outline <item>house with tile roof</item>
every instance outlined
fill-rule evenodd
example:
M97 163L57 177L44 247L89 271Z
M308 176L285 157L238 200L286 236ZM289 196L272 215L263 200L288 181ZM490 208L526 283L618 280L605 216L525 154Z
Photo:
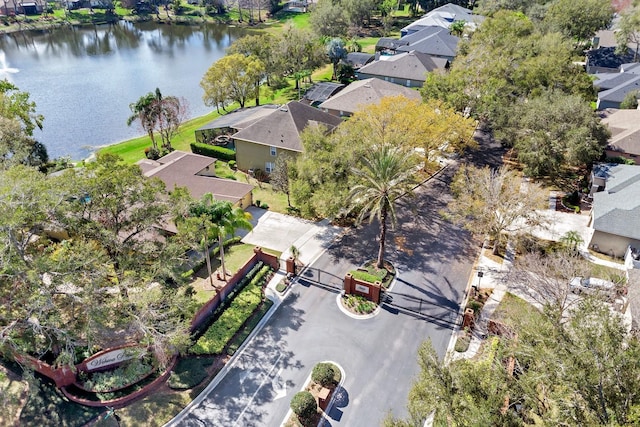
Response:
M341 123L343 119L297 101L292 101L273 111L269 114L234 134L232 138L235 144L237 165L240 170L262 170L268 173L273 171L277 157L285 153L294 156L303 151L300 135L304 129L310 126L323 126L328 132Z
M165 183L168 192L177 187L185 187L194 198L198 199L207 193L211 193L216 200L228 201L244 209L252 205L252 185L228 179L220 178L215 175L215 165L216 159L209 157L181 151L174 151L157 160L143 159L138 162L144 176L158 178Z
M341 117L345 117L350 116L360 109L369 105L378 104L384 97L395 96L404 96L410 99L421 100L421 95L417 90L408 88L403 86L376 78L371 78L353 82L340 92L319 105L320 109L331 114Z
M601 116L603 124L607 126L611 133L611 137L608 144L605 149L607 157L623 157L633 161L637 164L640 164L640 110L636 109L609 109L602 112Z
M380 56L379 60L372 62L358 70L357 75L358 80L363 80L373 78L378 78L389 82L398 84L409 87L422 87L426 79L427 73L431 72L438 69L446 69L449 65L449 61L443 58L439 58L413 51L390 56Z
M640 248L640 166L617 164L595 164L591 175L593 204L589 225L594 230L588 246L597 251L616 257L624 257L629 248Z

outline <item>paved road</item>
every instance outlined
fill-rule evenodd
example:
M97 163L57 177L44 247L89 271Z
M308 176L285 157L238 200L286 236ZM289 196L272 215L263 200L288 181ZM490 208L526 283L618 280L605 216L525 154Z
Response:
M398 279L391 292L394 304L385 306L376 317L366 320L356 320L342 313L335 302L339 295L330 285L338 283L346 271L375 256L377 252L375 223L343 236L310 266L309 276L293 287L286 299L266 325L231 366L228 374L219 384L180 424L186 426L279 426L289 407L290 399L303 385L314 365L320 361L333 360L344 368L346 376L338 401L330 415L330 425L357 426L378 426L390 411L397 416L406 415L407 396L413 379L419 372L416 357L420 343L430 338L440 355L444 355L476 252L470 237L441 219L438 212L446 202L448 172L419 189L414 208L403 200L398 210L400 227L389 235L388 257L398 268ZM420 316L407 314L393 305L404 306L422 311ZM319 279L320 286L312 283Z

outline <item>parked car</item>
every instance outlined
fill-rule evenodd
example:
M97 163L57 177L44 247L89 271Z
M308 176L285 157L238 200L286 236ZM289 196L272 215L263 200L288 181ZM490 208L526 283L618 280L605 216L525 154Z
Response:
M615 299L616 295L619 293L616 284L610 281L602 279L590 277L585 278L579 277L574 277L570 282L570 289L572 293L579 294L586 294L591 295L596 294L600 294L611 300Z

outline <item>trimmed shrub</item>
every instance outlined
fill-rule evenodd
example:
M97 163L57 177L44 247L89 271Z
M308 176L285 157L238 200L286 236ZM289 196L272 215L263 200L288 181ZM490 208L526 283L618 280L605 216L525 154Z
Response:
M376 276L364 271L354 270L350 272L353 278L366 282L374 284L375 282L381 280Z
M335 371L334 366L330 363L318 363L313 369L311 377L313 381L325 387L326 387L334 383Z
M226 161L235 161L235 157L236 155L235 151L227 148L211 145L194 142L190 144L191 150L193 153L202 155Z
M268 279L272 270L270 266L259 262L238 284L224 302L216 311L219 316L189 350L193 354L220 354L235 335L264 300L262 287Z
M236 169L237 164L235 160L230 160L228 163L229 168L234 169Z
M303 391L296 393L291 401L290 406L292 410L299 418L303 419L308 419L314 416L317 412L317 406L316 401L312 394L308 391Z

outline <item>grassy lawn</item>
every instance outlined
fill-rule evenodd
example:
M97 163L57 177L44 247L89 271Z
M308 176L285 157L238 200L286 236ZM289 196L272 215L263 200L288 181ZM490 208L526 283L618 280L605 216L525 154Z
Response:
M492 319L499 321L508 325L512 325L514 320L519 316L525 314L528 316L534 316L537 310L532 310L530 305L524 300L508 292L507 292L494 312Z
M181 411L192 399L191 393L188 391L179 392L167 390L161 390L124 408L114 411L120 419L119 424L113 415L105 420L104 417L93 426L95 427L138 426L158 427L165 424Z
M101 153L107 153L116 154L123 158L126 163L132 164L145 157L144 150L151 146L151 141L148 135L146 135L105 147L100 150ZM190 143L195 141L194 131L197 129L220 116L216 111L214 111L206 115L189 120L182 124L178 133L172 140L172 145L175 149L190 152ZM235 109L235 106L230 107ZM160 139L158 134L157 139Z
M237 172L233 170L229 167L227 162L217 160L215 163L215 175L220 178L235 180L237 179L236 174Z

